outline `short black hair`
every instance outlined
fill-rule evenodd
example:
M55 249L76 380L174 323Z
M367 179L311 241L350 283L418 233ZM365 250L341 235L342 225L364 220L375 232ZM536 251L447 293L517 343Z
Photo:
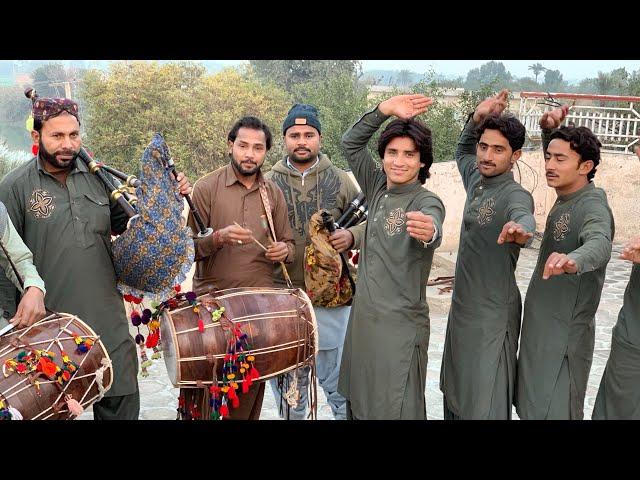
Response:
M431 131L420 121L416 119L396 119L389 123L380 136L378 144L378 153L381 159L384 158L384 154L386 147L394 138L401 137L407 137L413 140L420 155L420 162L425 164L421 167L418 176L420 183L424 184L426 179L430 177L429 169L433 162L433 148Z
M270 150L272 143L272 135L270 130L266 124L256 117L252 116L245 116L236 122L233 126L228 135L228 140L234 143L237 136L238 132L240 128L248 128L256 130L261 130L264 132L266 140L266 149Z
M478 142L486 129L497 130L507 139L510 146L514 152L522 148L525 141L526 130L523 124L512 114L504 114L500 115L492 114L484 118L476 128L475 133Z
M595 135L589 128L583 126L577 127L571 127L563 126L551 133L550 141L554 139L560 139L570 143L570 148L580 155L580 163L590 160L594 163L594 168L586 175L590 182L594 177L601 158L600 151L602 144Z

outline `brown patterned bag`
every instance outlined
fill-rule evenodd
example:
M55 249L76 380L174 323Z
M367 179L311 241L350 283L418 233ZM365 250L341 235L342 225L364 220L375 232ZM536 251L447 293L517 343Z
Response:
M313 305L324 307L335 307L344 305L350 302L354 294L354 286L350 278L347 264L343 257L334 249L329 240L329 231L325 228L322 217L322 213L327 211L322 210L313 214L309 222L309 235L311 242L305 249L304 276L306 291Z

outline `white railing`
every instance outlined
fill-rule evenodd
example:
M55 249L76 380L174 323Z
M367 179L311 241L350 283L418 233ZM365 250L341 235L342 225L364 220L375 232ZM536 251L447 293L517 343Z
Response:
M602 151L613 153L633 154L634 147L640 144L640 114L636 109L640 101L640 97L631 97L603 95L566 94L560 93L520 92L521 101L518 116L527 129L527 135L532 139L539 139L541 135L539 121L544 112L556 108L539 103L545 99L552 99L560 103L568 103L571 107L564 123L566 125L572 123L576 126L584 126L592 130L602 143ZM602 106L608 102L611 106Z

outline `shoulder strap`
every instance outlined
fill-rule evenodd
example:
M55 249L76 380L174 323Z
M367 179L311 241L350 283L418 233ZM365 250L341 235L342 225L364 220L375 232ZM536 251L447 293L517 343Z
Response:
M265 182L260 182L259 187L260 194L263 205L270 229L272 237L272 241L275 243L277 240L273 221L271 213L271 209ZM287 284L289 288L294 288L284 262L280 262L281 267L283 275Z
M263 205L273 239L275 243L277 240L275 230L271 213L271 209L265 182L260 182L259 186L260 194Z

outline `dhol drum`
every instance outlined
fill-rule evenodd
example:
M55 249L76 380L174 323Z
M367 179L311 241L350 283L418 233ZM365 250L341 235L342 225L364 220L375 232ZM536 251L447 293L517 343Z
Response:
M172 310L164 310L160 325L164 357L170 379L174 386L182 388L192 388L212 385L216 378L222 378L224 359L227 353L232 326L237 326L246 335L250 353L254 358L253 362L260 375L253 381L262 381L293 370L307 364L314 359L317 349L317 323L312 305L305 292L299 289L288 289L252 287L211 291L197 297L197 303L203 307L194 309L192 305L183 303ZM224 316L216 321L207 312L224 306Z
M83 409L100 400L111 386L113 379L111 361L104 345L94 331L76 316L63 313L54 313L31 326L0 337L0 362L3 374L0 378L0 419L50 420L71 419L81 414Z

